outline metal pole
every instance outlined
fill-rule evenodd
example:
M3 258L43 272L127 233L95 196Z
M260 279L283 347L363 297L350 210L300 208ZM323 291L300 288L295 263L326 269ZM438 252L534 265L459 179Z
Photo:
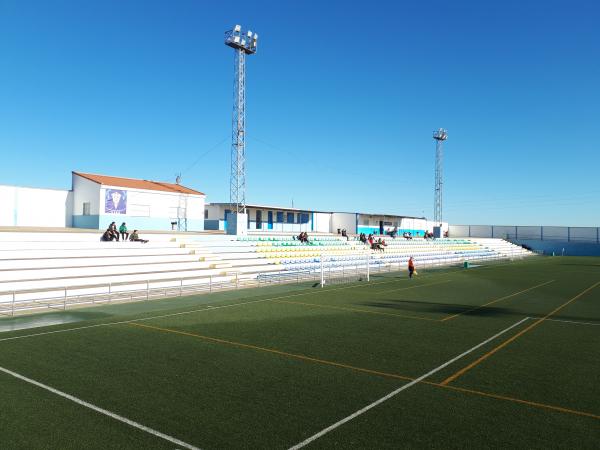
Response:
M12 310L11 315L14 316L15 311L15 307L16 293L17 292L13 291L12 296Z
M209 278L209 292L212 292L212 275L210 275Z
M323 255L322 253L320 258L321 270L321 288L325 287L324 286L324 266Z
M367 265L367 282L371 281L370 280L370 253L371 252L367 251L367 259L366 257Z
M182 278L180 281L180 285L179 296L182 296L183 280Z
M67 293L67 287L65 287L64 290L64 297L63 310L66 310Z
M149 284L149 280L147 280L146 298L146 300L149 300L149 289L150 291Z

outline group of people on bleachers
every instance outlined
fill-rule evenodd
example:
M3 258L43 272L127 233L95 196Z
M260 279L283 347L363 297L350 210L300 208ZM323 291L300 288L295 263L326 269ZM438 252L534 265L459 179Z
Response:
M127 241L129 238L129 241L146 243L150 241L139 238L138 230L135 230L130 234L128 230L125 222L124 221L118 229L115 222L112 222L103 234L100 241Z
M412 233L410 232L405 232L404 231L403 236L406 240L412 240L413 238Z
M368 236L364 233L360 233L359 238L360 242L364 244L369 246L372 250L384 251L384 249L387 245L384 239L381 238L381 237L376 240L373 234L369 234Z
M425 231L424 235L424 239L427 240L431 240L435 239L434 236L433 232Z
M308 236L307 232L302 232L294 239L296 239L302 243L308 243Z

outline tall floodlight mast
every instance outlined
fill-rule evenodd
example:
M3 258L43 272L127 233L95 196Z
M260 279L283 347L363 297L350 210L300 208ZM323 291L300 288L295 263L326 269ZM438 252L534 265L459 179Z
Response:
M435 171L434 202L434 222L437 224L441 224L443 219L442 213L443 195L443 143L447 138L447 131L441 128L433 132L433 137L436 142Z
M234 104L233 108L230 185L230 201L232 208L232 213L239 214L246 214L245 185L245 88L245 56L256 53L258 35L249 31L244 32L240 25L236 25L233 29L225 33L225 44L235 50L234 65L235 78L234 83Z

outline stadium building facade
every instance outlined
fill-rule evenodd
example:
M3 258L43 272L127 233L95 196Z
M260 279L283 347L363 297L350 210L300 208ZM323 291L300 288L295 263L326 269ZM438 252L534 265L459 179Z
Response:
M377 234L387 234L396 228L399 234L409 232L414 236L423 236L424 231L432 231L435 225L440 225L423 218L407 216L352 212L333 212L309 210L285 207L252 204L246 205L249 231L298 232L338 233L345 229L348 234L370 233ZM231 205L227 203L208 203L205 209L205 230L226 230L228 216L231 212ZM448 224L443 222L442 227L445 232L448 228Z
M123 222L127 223L129 229L158 230L199 231L204 230L204 216L205 194L178 184L92 174L72 172L72 190L60 190L7 186L0 186L0 200L4 206L0 215L0 226L31 227L67 227L93 229L105 229L113 221L119 225Z

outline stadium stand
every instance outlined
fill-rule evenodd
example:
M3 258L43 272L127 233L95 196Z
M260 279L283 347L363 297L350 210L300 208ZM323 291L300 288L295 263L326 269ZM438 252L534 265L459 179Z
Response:
M100 233L86 232L0 232L0 314L11 315L21 312L43 309L62 309L72 306L111 301L145 299L254 285L263 282L278 282L314 278L320 273L323 261L329 273L366 266L367 257L372 270L404 268L411 255L420 267L527 256L532 253L500 239L461 239L417 240L388 239L384 252L374 251L354 238L348 240L337 235L311 235L308 243L302 244L287 234L263 233L240 237L219 234L163 233L143 234L151 241L146 244L131 242L100 242Z

